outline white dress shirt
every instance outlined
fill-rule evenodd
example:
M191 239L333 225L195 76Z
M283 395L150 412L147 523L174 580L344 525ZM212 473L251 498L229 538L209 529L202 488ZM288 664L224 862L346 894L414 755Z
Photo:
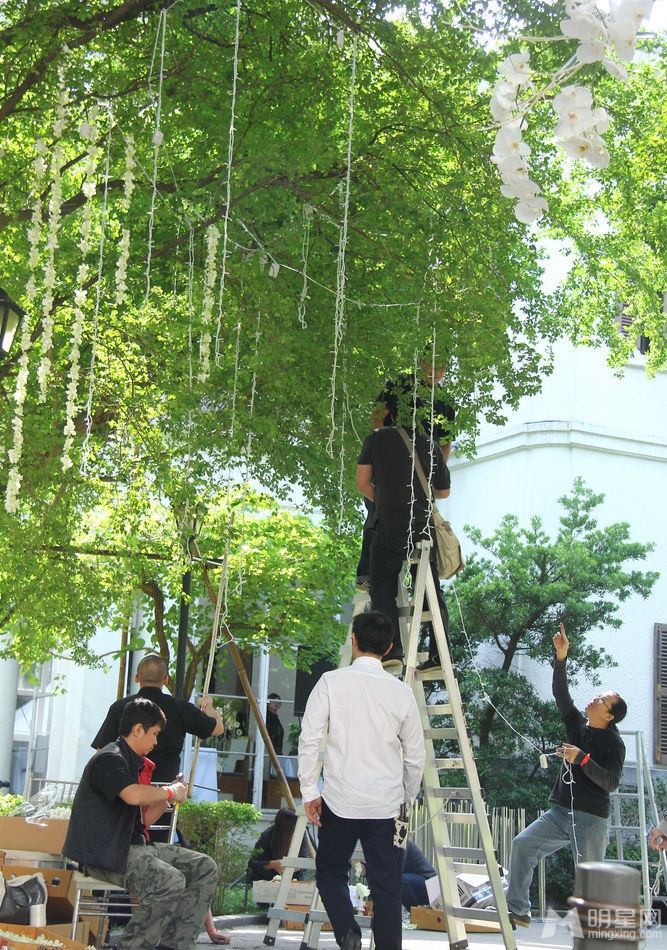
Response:
M395 818L403 802L410 806L417 795L424 767L424 738L419 712L411 689L384 670L379 659L363 654L350 666L325 673L311 692L305 709L299 743L298 772L303 802L312 801L320 796L318 759L321 740L328 728L323 772L324 779L321 795L335 815L344 818Z

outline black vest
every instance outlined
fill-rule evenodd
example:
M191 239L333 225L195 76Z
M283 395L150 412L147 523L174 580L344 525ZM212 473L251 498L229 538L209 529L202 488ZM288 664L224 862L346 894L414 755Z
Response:
M90 774L93 765L101 756L111 754L121 756L134 779L137 783L139 770L142 761L127 744L124 739L120 738L105 746L90 759L83 772L74 800L67 834L63 849L64 855L84 866L90 866L121 872L125 871L138 807L129 805L117 795L111 802L91 785Z

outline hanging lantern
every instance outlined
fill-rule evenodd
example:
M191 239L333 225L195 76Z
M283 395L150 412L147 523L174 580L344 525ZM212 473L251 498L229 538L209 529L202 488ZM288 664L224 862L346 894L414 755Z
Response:
M25 312L15 303L11 300L4 289L0 288L0 349L6 353L8 353L11 347L21 319L25 316Z

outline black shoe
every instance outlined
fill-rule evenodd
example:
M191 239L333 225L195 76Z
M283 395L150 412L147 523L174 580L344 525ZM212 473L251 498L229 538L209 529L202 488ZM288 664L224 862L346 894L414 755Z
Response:
M417 666L416 669L419 672L425 672L433 670L438 670L442 668L440 659L437 657L430 657Z
M526 914L519 914L509 910L509 917L513 927L519 926L527 928L531 926L532 919L530 913Z
M357 590L361 592L370 593L370 578L357 577L355 586Z
M400 668L402 670L404 658L402 654L389 654L384 657L382 661L383 668L388 671L396 670Z
M357 931L350 929L345 935L341 944L341 950L361 950L361 935Z

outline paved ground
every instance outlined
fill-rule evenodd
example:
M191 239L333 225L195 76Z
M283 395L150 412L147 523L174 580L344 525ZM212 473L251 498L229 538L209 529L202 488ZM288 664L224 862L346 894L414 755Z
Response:
M515 934L518 950L564 950L573 946L573 936L566 927L548 921L533 921L531 928L518 928ZM225 930L231 937L231 950L266 950L263 941L267 925L256 922L257 918L217 918L219 928ZM403 950L435 950L435 945L441 948L448 946L447 933L412 929L403 929ZM468 938L470 950L503 950L504 944L501 934L469 933ZM275 943L276 950L300 950L303 935L302 931L287 930L280 928ZM667 950L667 926L650 928L643 945L649 948L653 945L658 950ZM321 934L318 950L336 950L337 945L331 933ZM368 932L363 933L363 950L368 950L369 944ZM203 934L199 940L199 944L210 944L207 934ZM631 949L633 944L626 944Z

